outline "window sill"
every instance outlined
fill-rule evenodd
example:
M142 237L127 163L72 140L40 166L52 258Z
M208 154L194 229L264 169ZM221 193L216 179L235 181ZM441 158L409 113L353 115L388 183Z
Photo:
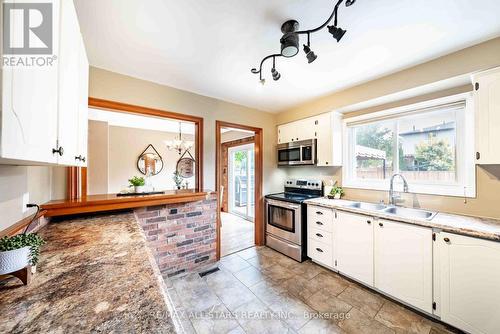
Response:
M464 189L464 185L436 184L431 185L427 184L415 184L409 183L409 189L408 193L429 195L444 196L474 198L476 197L476 190L472 188L468 188ZM380 191L389 191L390 185L389 181L381 182L353 180L344 180L342 186L344 188L371 190ZM402 192L403 187L401 182L394 183L394 190L397 192Z

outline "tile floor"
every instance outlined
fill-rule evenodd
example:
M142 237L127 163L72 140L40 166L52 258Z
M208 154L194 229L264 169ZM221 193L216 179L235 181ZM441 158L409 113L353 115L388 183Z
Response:
M266 247L253 247L220 259L219 266L221 270L201 278L198 274L194 273L167 281L169 292L186 333L374 333L427 333L432 334L451 333L442 324L436 323L409 310L390 300L309 261L299 263Z
M246 220L236 215L225 212L221 212L221 255L222 257L253 246L255 244L254 239L254 223Z

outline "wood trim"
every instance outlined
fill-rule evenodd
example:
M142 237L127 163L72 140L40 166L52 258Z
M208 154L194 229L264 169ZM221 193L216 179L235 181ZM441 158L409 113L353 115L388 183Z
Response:
M81 191L81 192L80 196L83 198L87 196L87 189L88 185L87 174L87 167L81 167L80 170Z
M222 147L221 138L221 129L227 127L251 131L255 132L254 139L255 165L255 216L254 220L255 230L255 245L264 245L264 232L263 189L263 129L244 125L226 122L217 120L215 129L216 147L216 168L215 175L216 179L217 205L217 235L216 250L217 260L220 260L220 240L221 236L220 229L221 224L220 217L220 207L221 203L220 194L221 178L222 174L221 161L221 151Z
M66 198L70 199L74 199L78 198L79 192L79 168L77 167L67 167L67 171Z
M189 115L163 110L151 108L129 104L113 101L89 97L88 102L89 106L96 108L108 110L113 111L117 111L135 114L155 116L165 118L169 118L179 120L190 121L194 123L198 123L203 120L203 118L196 116Z
M41 206L46 212L45 216L50 217L96 212L110 211L135 208L168 204L183 203L204 200L210 192L206 191L200 192L192 190L180 190L178 191L171 191L164 194L126 197L118 197L114 194L104 195L90 195L85 198L81 198L73 200L56 200L47 203Z
M0 232L0 238L6 236L13 236L22 232L29 224L32 220L35 220L40 218L41 217L46 215L47 211L42 209L37 215L33 214L25 218L5 229L1 231Z
M145 107L107 100L89 97L88 102L89 107L112 111L166 118L192 122L195 124L195 154L197 162L196 169L196 179L195 190L203 189L203 146L204 140L203 136L204 124L204 119L200 117ZM87 168L73 167L68 167L67 178L67 199L74 199L79 196L83 197L87 196ZM77 178L75 174L81 173L81 177ZM77 171L72 171L73 168L77 168ZM77 182L81 180L81 185Z

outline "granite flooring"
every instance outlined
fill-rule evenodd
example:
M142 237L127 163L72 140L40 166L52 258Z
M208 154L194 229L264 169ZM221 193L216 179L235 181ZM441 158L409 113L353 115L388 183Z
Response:
M253 247L222 258L219 264L221 270L203 277L195 273L166 281L168 291L186 333L333 333L409 333L438 334L453 333L452 329L433 321L357 284L310 261L299 263L267 247Z

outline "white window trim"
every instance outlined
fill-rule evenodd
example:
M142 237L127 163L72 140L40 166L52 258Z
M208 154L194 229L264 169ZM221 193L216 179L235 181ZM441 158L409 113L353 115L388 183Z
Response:
M475 136L474 131L474 109L472 93L464 93L404 106L398 107L377 112L344 119L343 124L343 134L344 138L343 142L344 166L342 176L342 181L343 187L349 188L364 189L388 191L390 184L389 179L383 180L356 180L353 176L354 169L352 155L353 144L354 139L348 125L357 122L373 120L383 117L397 117L397 115L412 111L455 102L465 101L466 105L464 111L457 120L457 128L456 149L457 159L456 163L457 173L457 184L437 184L413 183L409 180L409 192L411 193L465 197L472 198L476 196L476 180L474 152L475 145L474 140ZM403 188L399 177L395 183L395 189L399 190Z

